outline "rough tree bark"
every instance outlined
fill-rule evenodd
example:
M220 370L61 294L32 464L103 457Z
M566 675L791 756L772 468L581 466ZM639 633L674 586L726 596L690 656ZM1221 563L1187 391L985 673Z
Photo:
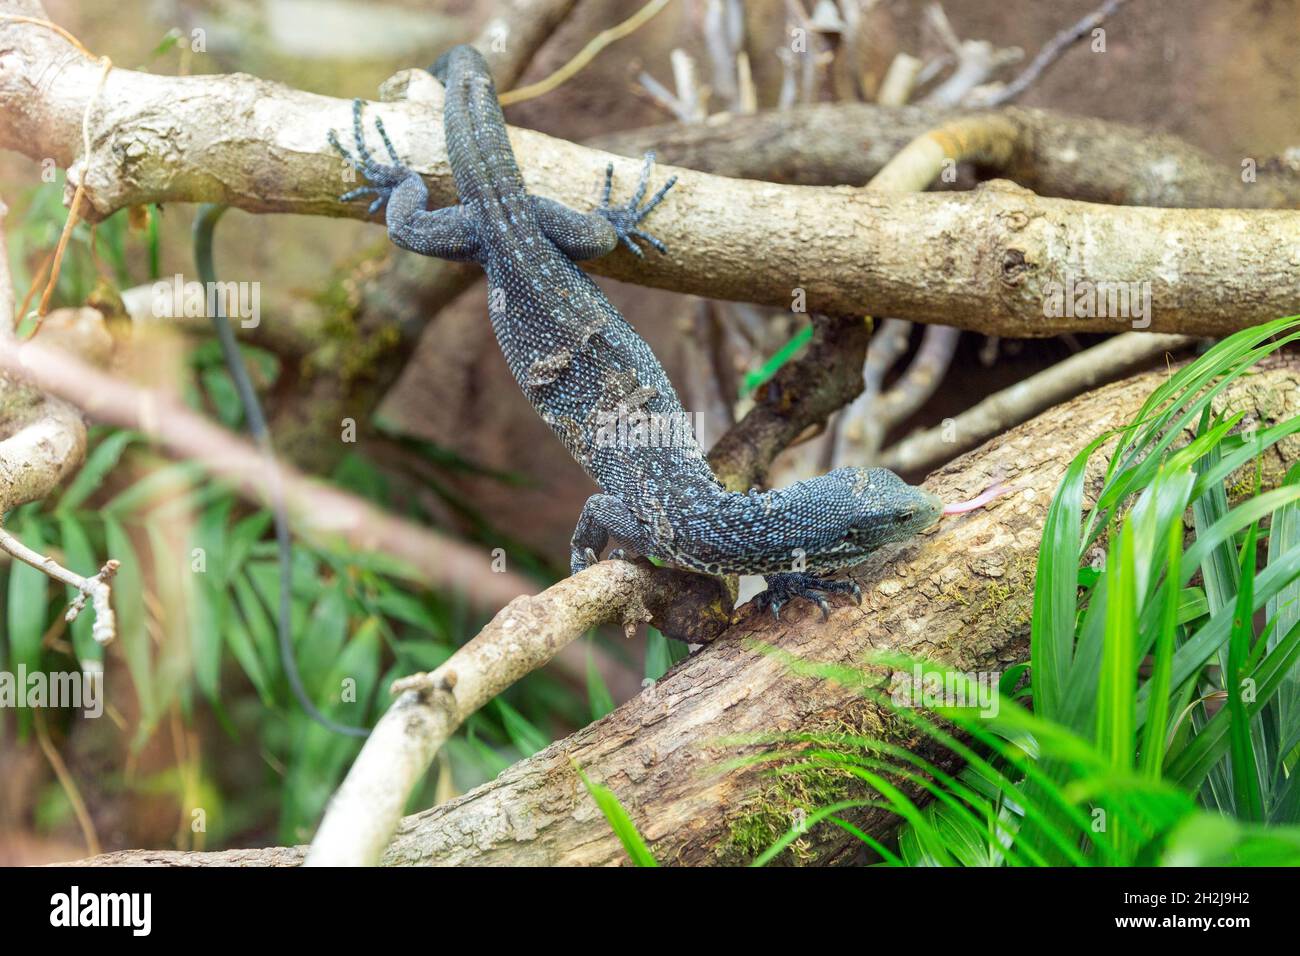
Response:
M1115 206L1042 198L1005 182L960 194L885 195L851 187L803 187L739 180L665 166L656 175L680 177L673 201L656 211L651 227L671 252L641 260L624 251L591 262L592 272L680 292L824 312L890 315L1012 337L1137 328L1191 334L1224 334L1289 312L1300 297L1300 273L1294 265L1300 219L1292 210L1178 210ZM324 131L351 128L351 104L242 75L166 78L113 68L99 89L102 68L54 34L28 24L0 24L8 68L1 75L0 145L71 166L69 184L81 182L90 218L100 218L124 206L150 202L221 202L251 211L365 217L365 203L339 204L336 196L356 183L324 142ZM607 161L626 189L637 179L639 163L531 131L509 131L529 190L582 209L593 204ZM409 98L368 109L371 117L381 113L399 153L426 177L435 206L456 201L441 128L430 113L442 90L424 71L405 71L388 86ZM1149 312L1138 326L1115 314L1047 316L1044 304L1075 281L1145 283ZM91 156L79 158L81 121L98 90L90 116Z
M779 785L758 766L733 766L727 761L757 749L734 739L777 732L852 732L877 734L946 763L927 741L910 737L898 723L846 686L794 674L768 647L806 661L853 664L875 649L930 655L965 669L999 670L1026 658L1034 567L1045 510L1067 463L1093 435L1127 422L1167 372L1160 370L1122 381L1056 407L944 467L926 485L950 500L969 497L997 479L1018 489L984 509L945 519L935 531L879 557L857 572L864 591L863 607L839 606L824 624L814 608L789 606L780 623L744 607L730 630L603 719L534 755L462 797L405 819L383 861L389 865L616 864L626 862L622 848L576 776L574 765L616 792L661 862L682 864L743 863L787 829L796 810L841 797L834 784ZM1265 425L1300 412L1300 357L1279 358L1229 388L1222 404L1252 413ZM799 859L821 865L857 859L861 846L837 827L818 827L798 848ZM95 863L211 864L209 856L142 851L97 857ZM1300 445L1295 439L1275 448L1264 463L1265 486L1278 482ZM889 832L897 821L884 811L866 811L853 821L876 835ZM268 866L291 861L301 849L276 848L265 851ZM255 851L238 851L237 864L258 863Z

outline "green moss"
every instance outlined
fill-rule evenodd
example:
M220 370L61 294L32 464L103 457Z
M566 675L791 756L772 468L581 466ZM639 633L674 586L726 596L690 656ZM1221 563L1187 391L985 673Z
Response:
M338 378L344 392L355 381L375 378L377 367L402 343L401 329L394 323L375 324L362 329L357 322L362 310L362 285L379 266L383 249L369 249L336 271L331 279L312 299L321 312L321 340L317 348L304 358L300 372L306 379L326 370Z
M721 862L731 864L749 863L783 836L795 822L800 811L809 816L823 807L849 799L866 799L877 795L862 780L848 771L831 765L799 766L805 759L798 755L789 755L774 765L770 783L741 806L740 812L729 821L727 837L717 852ZM816 739L810 746L818 750L857 757L863 754L856 738L868 737L889 741L903 741L908 735L905 725L865 703L852 714L854 722L840 721L823 729L811 731ZM798 866L817 862L820 852L815 833L811 832L790 843L773 862Z

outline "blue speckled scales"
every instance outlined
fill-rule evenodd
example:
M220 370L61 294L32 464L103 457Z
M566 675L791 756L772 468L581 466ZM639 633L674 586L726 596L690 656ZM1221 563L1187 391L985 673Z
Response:
M401 165L379 121L375 122L393 165L377 164L365 147L359 103L354 113L355 160L331 135L331 142L367 176L368 185L345 196L375 195L372 210L386 203L389 235L398 246L426 255L481 263L489 284L489 316L506 360L529 401L603 491L589 498L574 534L570 566L576 572L596 560L612 535L637 553L715 574L756 573L770 575L766 603L775 611L791 596L809 597L827 610L822 591L857 590L854 584L812 578L858 563L883 543L903 539L938 520L939 501L882 469L843 468L781 490L740 494L725 491L710 470L670 381L654 354L574 261L606 255L621 242L640 256L638 240L664 252L660 242L637 227L673 185L671 179L644 204L651 159L630 202L611 207L609 171L602 206L585 214L525 191L486 63L476 50L460 45L442 56L432 71L445 85L444 126L449 157L461 205L429 211L424 180ZM648 440L632 426L640 415L670 430Z

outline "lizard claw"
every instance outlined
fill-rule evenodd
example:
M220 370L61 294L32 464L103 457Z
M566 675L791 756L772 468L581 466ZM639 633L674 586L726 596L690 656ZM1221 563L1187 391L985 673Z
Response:
M360 197L371 195L376 197L369 205L368 214L372 215L386 203L394 188L410 173L402 164L380 118L376 116L375 125L393 165L379 164L371 154L365 141L362 119L362 100L353 99L353 145L355 155L341 144L334 130L328 132L327 141L347 162L352 168L365 177L367 184L347 192L339 197L339 202L349 202Z
M780 621L780 609L793 598L799 597L812 601L821 611L823 620L828 620L830 613L830 606L826 599L827 593L851 593L857 604L861 605L861 590L854 580L832 580L820 578L804 573L781 573L767 576L768 589L754 597L759 606L770 609L775 619Z
M672 177L643 204L654 160L654 152L647 152L636 191L628 202L617 206L611 206L610 199L612 189L613 163L607 165L601 206L595 211L609 221L614 228L620 242L639 257L644 257L644 253L636 240L644 242L662 254L667 254L667 248L663 242L637 227L661 201L677 180L676 176Z

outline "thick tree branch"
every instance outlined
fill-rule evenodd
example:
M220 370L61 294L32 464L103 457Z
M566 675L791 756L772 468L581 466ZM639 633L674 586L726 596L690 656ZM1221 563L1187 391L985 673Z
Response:
M788 307L802 289L809 309L841 314L868 312L943 323L994 334L1032 336L1070 331L1140 329L1217 335L1287 313L1300 298L1300 276L1283 253L1300 239L1300 218L1292 212L1121 208L1042 198L1004 184L957 195L886 195L849 188L814 189L723 178L681 169L660 169L659 175L679 174L675 200L656 212L653 227L671 251L641 262L626 252L597 260L592 271L677 291ZM343 207L335 197L349 185L343 166L325 145L324 132L350 126L350 104L244 76L165 78L115 68L108 76L91 117L93 156L78 161L69 181L81 181L95 216L143 202L217 201L253 211L362 216L364 203ZM0 89L0 145L67 164L77 154L81 116L99 80L99 66L73 50L58 35L30 25L7 23L0 30L10 54ZM529 131L510 131L530 190L579 207L592 205L609 155ZM456 199L438 120L424 100L370 106L369 115L381 113L399 151L426 175L436 205ZM1145 283L1150 311L1139 318L1086 315L1046 316L1054 291L1079 281ZM635 162L613 158L619 183L635 182ZM425 73L408 72L409 85L434 83Z
M1112 204L1194 208L1293 208L1300 203L1300 179L1260 160L1257 182L1244 182L1241 167L1224 163L1177 137L1126 124L1026 107L1006 107L992 114L983 109L841 103L808 105L797 110L730 117L727 121L707 124L668 124L605 135L586 141L589 147L632 157L654 147L661 162L729 177L814 186L867 183L908 144L931 130L958 119L996 115L1018 127L1009 161L996 172L1041 195ZM938 189L968 184L971 175L961 175L953 185L935 184Z

